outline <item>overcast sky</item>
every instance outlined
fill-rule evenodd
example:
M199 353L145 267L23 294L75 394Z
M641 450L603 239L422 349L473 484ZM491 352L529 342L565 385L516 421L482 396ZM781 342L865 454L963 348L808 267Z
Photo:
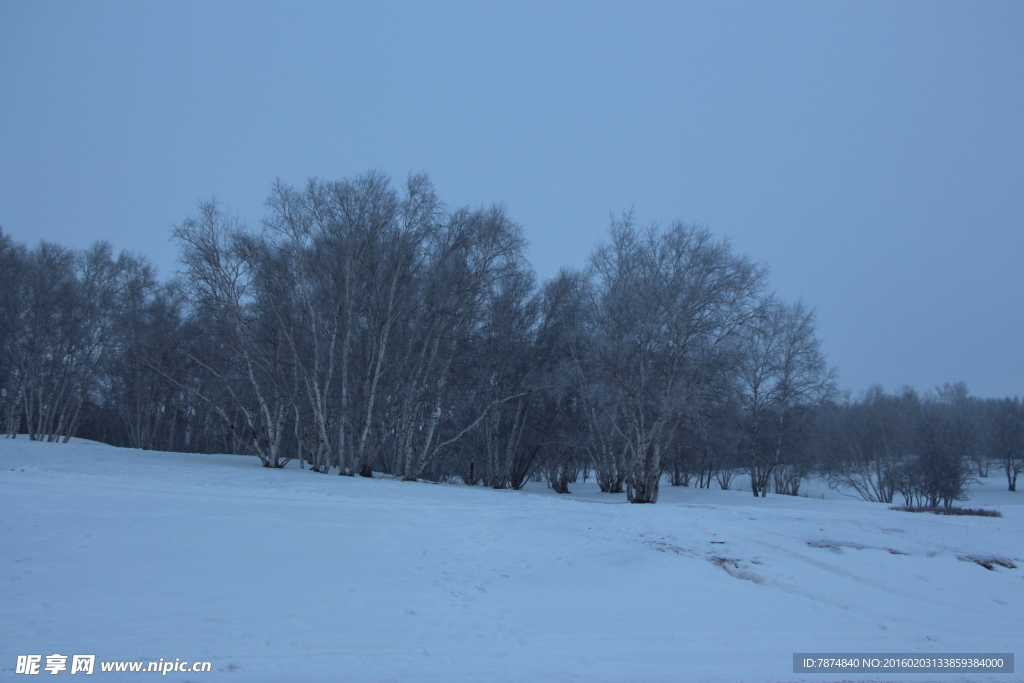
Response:
M843 386L856 394L876 382L890 389L963 381L980 396L1024 395L1024 3L462 2L458 3L0 2L0 226L16 240L35 244L40 238L81 248L98 239L149 257L166 277L177 269L169 228L191 214L198 199L213 196L257 226L271 182L347 178L375 167L401 181L410 172L427 171L449 206L502 202L525 229L538 276L551 277L561 265L580 266L608 229L610 213L633 207L641 223L681 218L729 237L738 250L771 266L772 286L786 299L802 299L817 310L821 338Z

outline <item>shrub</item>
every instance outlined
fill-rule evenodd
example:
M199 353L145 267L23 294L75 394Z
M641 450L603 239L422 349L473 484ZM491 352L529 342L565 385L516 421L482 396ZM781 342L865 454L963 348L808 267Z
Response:
M976 508L965 508L952 506L948 507L914 506L905 505L903 506L894 506L889 509L910 512L927 512L935 514L948 515L967 515L993 517L1002 517L1002 513L998 511Z

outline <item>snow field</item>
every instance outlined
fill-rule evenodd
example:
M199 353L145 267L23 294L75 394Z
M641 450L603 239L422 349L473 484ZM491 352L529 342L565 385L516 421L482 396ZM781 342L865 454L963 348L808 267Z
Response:
M13 679L17 654L95 654L98 661L175 659L213 662L212 673L162 675L167 681L733 681L1022 680L1021 676L792 674L793 652L1015 652L1024 632L1024 507L996 473L978 486L970 505L999 509L1003 518L953 517L905 513L839 496L753 499L749 492L663 488L659 504L637 507L578 483L570 496L557 496L536 483L521 492L320 475L290 467L280 472L261 469L254 458L145 452L87 443L46 444L0 439L0 679ZM95 673L97 680L153 680L153 674ZM998 558L1016 566L986 569L972 559Z

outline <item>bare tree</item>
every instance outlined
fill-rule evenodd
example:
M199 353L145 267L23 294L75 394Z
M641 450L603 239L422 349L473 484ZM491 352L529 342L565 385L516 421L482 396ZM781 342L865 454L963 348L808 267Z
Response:
M897 488L908 505L943 506L950 507L953 502L964 498L964 488L972 478L971 455L978 446L978 433L971 400L964 383L943 385L923 401L918 424L916 455L902 463Z
M629 215L613 224L610 241L599 248L590 261L596 277L596 300L594 304L594 367L611 393L608 404L614 407L609 426L622 439L629 464L626 496L633 503L654 503L657 499L663 456L670 447L680 419L690 407L698 388L709 381L714 359L724 344L753 313L756 296L762 287L764 271L732 252L727 242L714 240L708 231L676 222L664 233L655 228L636 230Z
M1024 468L1024 405L1019 397L996 400L991 408L989 435L989 450L1003 468L1007 478L1008 490L1015 491L1017 478Z
M834 373L829 369L814 330L814 314L801 303L787 305L768 299L744 328L742 338L747 357L740 366L739 377L745 409L746 432L750 457L751 490L754 496L766 495L772 474L783 462L787 446L791 445L793 428L797 420L821 404L833 389Z
M297 422L303 413L312 416L308 434L315 469L319 471L336 464L342 474L356 472L371 477L372 460L370 445L376 421L387 357L396 327L414 303L413 290L421 245L439 214L439 203L425 177L413 176L407 185L407 197L400 199L386 176L374 171L354 180L326 183L311 179L302 193L278 183L267 202L272 211L265 224L274 242L264 279L276 288L271 298L274 312L288 340L304 410L295 405Z
M416 479L437 465L438 456L481 424L489 411L500 404L520 398L518 393L490 398L478 392L461 391L457 380L464 368L463 361L470 356L496 291L506 279L518 277L522 271L524 242L521 227L509 220L501 206L476 211L460 210L453 213L442 228L436 231L427 247L423 275L411 316L405 321L396 350L397 381L390 406L393 430L394 468L406 480ZM482 404L468 414L458 406L467 399Z
M214 201L200 203L198 216L188 219L174 229L174 235L182 245L182 261L186 268L182 288L205 325L199 334L208 335L212 343L201 354L193 343L180 350L217 381L219 386L231 398L232 412L206 394L200 395L227 424L236 438L247 445L265 467L282 468L287 460L281 457L288 411L293 400L285 366L286 343L283 332L270 312L266 294L257 278L257 263L263 246L258 239L248 234L238 219L221 211Z
M29 266L28 250L22 245L17 245L0 229L0 292L0 406L2 410L3 430L8 437L14 437L20 432L23 416L22 410L28 358L25 353L24 338L27 320L30 315L26 277Z
M892 503L897 487L901 467L913 455L916 445L916 433L920 410L920 400L916 392L908 386L893 395L886 394L880 386L874 384L857 403L848 401L829 410L830 423L823 424L823 430L828 432L827 447L830 467L829 484L838 490L850 489L864 501Z

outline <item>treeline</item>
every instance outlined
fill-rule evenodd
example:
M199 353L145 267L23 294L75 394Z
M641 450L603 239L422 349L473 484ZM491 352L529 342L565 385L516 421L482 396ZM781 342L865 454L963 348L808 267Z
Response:
M160 284L145 259L99 244L81 253L43 242L32 250L0 234L0 405L7 434L54 441L78 435L116 445L170 451L248 453L273 469L295 459L315 472L369 475L376 470L400 477L517 488L537 476L561 493L584 472L609 492L626 491L631 502L655 502L660 484L730 487L736 475L748 475L754 496L775 491L796 495L805 477L817 472L865 498L951 504L973 472L996 458L1014 478L1020 469L1024 419L1019 400L979 402L958 385L922 399L911 392L891 396L875 389L860 401L837 401L833 376L815 335L813 313L802 304L781 302L768 291L766 271L702 228L685 225L639 228L624 214L582 270L565 270L539 286L525 255L524 234L500 206L448 209L425 176L413 176L399 189L384 175L370 173L352 180L273 186L260 230L251 230L211 201L174 229L184 269L179 277Z
M891 503L897 494L902 496L906 505L933 507L941 505L948 507L961 498L964 487L974 476L987 477L993 464L1004 471L1009 491L1015 491L1017 477L1024 466L1024 406L1019 398L985 399L971 397L963 383L945 385L921 398L911 387L890 394L874 386L858 401L824 405L822 412L826 418L825 441L819 451L830 458L820 466L835 487L853 491L864 500Z

